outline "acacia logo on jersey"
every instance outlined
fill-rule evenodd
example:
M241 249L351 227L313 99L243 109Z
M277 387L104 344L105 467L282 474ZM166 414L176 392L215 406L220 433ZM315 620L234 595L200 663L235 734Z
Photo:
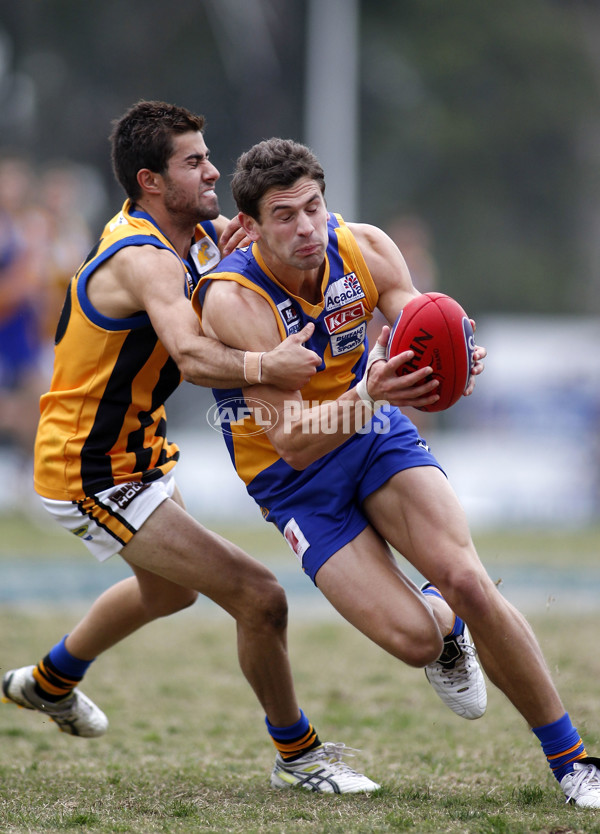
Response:
M327 289L325 295L325 309L328 313L366 296L358 278L354 272L350 272L331 284Z
M217 431L232 435L236 434L236 429L243 429L244 436L249 436L266 433L277 423L279 416L275 408L268 403L259 399L240 396L226 399L210 407L207 413L207 421L210 427Z

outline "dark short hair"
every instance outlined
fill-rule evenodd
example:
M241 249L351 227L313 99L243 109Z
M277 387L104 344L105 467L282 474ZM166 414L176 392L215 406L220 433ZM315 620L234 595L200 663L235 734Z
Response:
M238 210L258 220L259 216L259 202L266 192L273 187L286 188L290 187L300 178L309 177L318 184L322 194L325 194L325 181L323 169L314 153L306 146L289 139L272 138L256 144L238 158L231 184L232 193Z
M194 114L185 108L159 101L146 101L142 100L133 105L121 118L113 122L113 129L110 136L112 164L115 176L125 191L128 197L134 200L140 196L141 190L137 180L137 174L140 169L146 168L161 175L166 170L173 151L173 136L192 131L203 131L205 120L203 116Z

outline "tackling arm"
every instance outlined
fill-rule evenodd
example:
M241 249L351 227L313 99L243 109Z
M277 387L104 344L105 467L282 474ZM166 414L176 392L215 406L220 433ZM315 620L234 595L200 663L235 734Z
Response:
M204 335L199 321L184 291L185 277L181 263L171 251L149 245L137 247L125 247L95 271L89 283L89 297L96 308L105 315L114 318L126 318L142 311L147 313L160 340L176 363L185 379L197 385L220 388L235 387L258 379L258 361L252 370L244 360L244 351L232 348ZM291 381L300 386L307 383L319 362L318 357L302 346L313 331L307 330L287 339L262 357L262 380L274 385L288 387Z

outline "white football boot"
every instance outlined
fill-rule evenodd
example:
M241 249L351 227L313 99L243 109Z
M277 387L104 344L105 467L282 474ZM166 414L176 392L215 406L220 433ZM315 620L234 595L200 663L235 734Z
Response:
M586 758L574 763L574 771L565 775L559 784L565 795L567 803L571 803L580 808L600 809L600 759Z
M300 788L314 792L342 794L347 793L362 793L376 791L380 786L362 774L358 773L342 760L343 755L354 755L354 751L342 743L327 742L308 752L303 756L291 762L285 762L278 753L270 781L272 788Z
M108 727L108 718L90 699L77 689L65 698L57 702L47 701L40 697L35 690L36 683L32 673L35 667L28 666L6 672L2 681L3 702L7 703L11 702L23 708L38 711L46 715L57 724L60 730L69 734L82 737L95 737L103 735Z
M487 694L485 680L468 630L465 624L463 634L456 636L447 636L444 640L444 648L438 660L424 668L426 677L441 700L458 715L466 719L472 720L480 718L485 712L487 705Z

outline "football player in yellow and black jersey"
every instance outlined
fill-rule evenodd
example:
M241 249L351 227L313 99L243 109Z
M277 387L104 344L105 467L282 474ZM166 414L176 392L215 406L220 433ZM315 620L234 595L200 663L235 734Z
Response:
M309 148L289 140L271 139L257 144L239 158L231 186L250 245L223 258L216 270L201 280L192 300L207 333L241 350L268 350L310 323L316 328L306 344L322 359L316 374L299 390L282 391L265 384L216 391L224 436L235 468L264 515L284 535L304 571L343 616L378 645L410 665L423 667L436 692L455 713L470 719L481 717L487 705L485 682L475 655L475 645L490 679L502 690L533 730L568 801L580 807L600 808L600 760L590 758L560 699L532 631L520 613L504 599L478 559L461 506L434 456L399 406L425 406L437 400L430 367L398 377L396 371L414 356L409 350L386 361L387 325L370 354L365 330L376 306L390 324L416 292L403 257L391 239L375 226L345 222L326 208L324 171ZM402 571L389 545L405 557L427 580L421 591ZM473 376L481 373L486 350L475 345ZM473 391L472 376L465 393Z
M219 174L210 160L203 133L204 119L178 106L146 100L131 107L115 125L111 138L114 171L128 198L122 209L106 226L99 241L70 283L56 335L54 372L50 389L41 399L41 414L35 447L34 482L47 510L101 561L119 553L134 573L99 597L84 618L36 664L5 673L2 684L5 699L50 716L63 731L80 736L102 735L108 723L104 713L77 688L93 659L148 622L191 605L200 592L216 602L236 620L241 668L265 711L267 726L277 750L276 769L286 763L286 778L277 786L301 785L309 790L339 793L373 791L378 785L339 761L342 744L322 743L296 701L286 645L287 598L273 574L239 548L203 527L186 512L172 474L180 451L167 437L165 401L184 378L196 384L223 387L264 382L272 385L301 387L314 375L318 357L304 346L313 325L267 352L237 351L204 336L189 299L201 275L219 264L219 240L232 235L220 213L215 187Z

